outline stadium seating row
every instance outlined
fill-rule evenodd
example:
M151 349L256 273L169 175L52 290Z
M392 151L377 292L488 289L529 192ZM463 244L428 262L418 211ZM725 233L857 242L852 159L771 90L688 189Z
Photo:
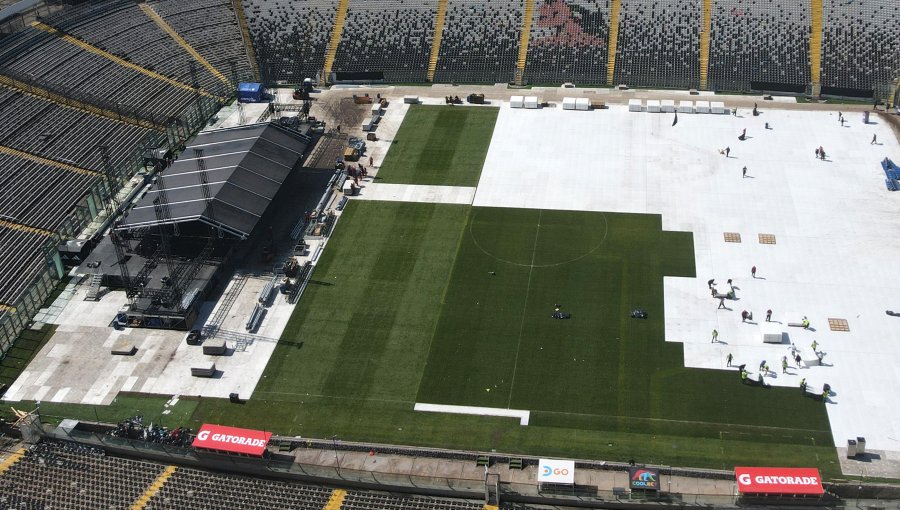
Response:
M754 82L804 90L810 84L810 3L784 0L711 0L709 88L747 91ZM700 37L703 3L690 0L617 0L621 7L618 23L614 82L638 86L698 87L700 72ZM433 42L437 0L414 2L402 0L350 0L346 21L332 71L382 71L388 81L425 81L429 52ZM601 0L537 0L531 27L524 79L531 83L557 83L606 84L611 1ZM514 79L526 0L448 0L435 77L436 82L504 83ZM890 0L855 2L824 1L822 86L867 90L891 78L900 28L894 21L900 14L900 5ZM324 56L338 9L338 0L244 0L260 63L270 79L295 83L322 71Z
M190 85L196 84L201 88L222 95L227 95L224 85L204 67L196 63L191 56L158 27L153 22L134 2L100 2L93 9L82 9L87 14L95 14L95 10L105 9L105 14L101 16L70 16L62 17L55 23L58 28L108 52L122 56L127 56L130 61ZM169 55L167 59L160 59L158 55Z
M167 137L162 127L181 117L192 130L213 113L210 107L219 97L231 96L234 86L226 82L253 78L238 24L229 0L202 0L195 2L157 0L149 4L199 56L220 72L218 77L151 19L135 2L128 0L103 0L67 7L0 40L0 110L0 200L0 217L5 223L0 230L0 245L4 250L0 268L0 321L9 320L9 310L27 296L33 310L48 292L26 293L30 281L49 273L44 251L56 245L52 235L33 233L39 231L71 233L82 226L101 208L107 192L101 173L105 169L99 146L106 146L114 172L126 176L137 169L141 149L162 143ZM17 317L15 328L1 327L0 350L6 350L16 332L30 317ZM157 128L141 122L149 119Z
M900 40L900 3L888 1L872 2L850 2L843 0L826 0L824 4L824 23L822 85L828 87L871 90L881 83L893 79L892 73L900 62L896 41Z
M0 508L62 508L73 509L126 508L138 501L166 470L166 466L157 463L106 456L102 450L69 442L46 440L34 446L0 478ZM162 485L146 502L146 510L201 508L212 510L290 508L300 510L320 510L326 507L332 495L332 489L308 484L219 473L179 467L170 473ZM411 495L400 496L368 491L350 490L346 495L340 508L344 510L481 510L483 503L462 500Z

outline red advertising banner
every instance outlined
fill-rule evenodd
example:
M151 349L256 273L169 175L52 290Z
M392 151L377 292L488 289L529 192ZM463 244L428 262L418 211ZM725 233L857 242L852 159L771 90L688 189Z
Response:
M193 447L228 452L258 456L262 456L272 434L268 432L208 424L204 424L197 434L192 444Z
M735 474L739 491L744 494L772 494L795 495L820 495L824 493L819 472L817 468L780 468L758 467L735 467Z

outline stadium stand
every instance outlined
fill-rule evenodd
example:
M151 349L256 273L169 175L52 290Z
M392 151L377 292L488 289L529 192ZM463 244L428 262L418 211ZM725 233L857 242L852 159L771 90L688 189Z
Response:
M103 171L103 165L97 145L107 145L111 154L121 154L129 152L150 134L150 130L96 116L11 90L0 86L0 104L9 115L0 120L0 144L92 170Z
M306 77L312 78L318 76L324 64L324 57L334 22L335 13L337 9L337 0L244 0L245 13L250 27L256 53L264 76L270 81L281 81L298 85Z
M900 65L900 55L897 48L897 42L900 38L900 26L897 22L900 17L900 2L852 2L832 0L825 2L824 8L822 84L823 88L846 89L854 95L870 92L880 83L889 82L894 76L890 73ZM886 58L893 59L894 69L884 63Z
M109 457L105 456L102 450L69 442L42 442L30 449L22 459L11 467L0 479L0 508L61 508L76 509L125 508L138 499L163 471L165 466L148 462Z
M118 104L148 112L164 117L178 114L194 99L194 94L187 89L175 87L135 70L124 67L106 58L89 52L54 35L35 28L30 28L17 35L27 39L29 51L21 53L4 52L0 59L4 74L12 72L67 95L71 94L86 93L106 100L113 104Z
M341 510L464 510L480 510L484 508L483 504L474 503L470 501L439 499L417 496L402 497L373 492L350 491L342 503Z
M515 77L520 33L524 12L524 0L500 0L489 2L474 0L449 0L442 42L434 80L440 82L475 83L492 83L511 82Z
M656 86L686 88L696 87L699 82L699 41L701 12L695 0L662 0L651 2L623 0L621 6L614 82L637 86Z
M55 24L61 30L111 53L125 57L136 64L192 86L197 86L219 96L231 95L224 84L203 66L199 64L167 34L160 29L133 1L114 0L91 4L57 20ZM104 15L98 18L97 13L104 11ZM160 58L163 54L168 58Z
M100 449L72 442L45 440L25 450L25 454L0 477L0 508L51 508L84 509L141 507L150 510L180 510L188 508L200 508L212 510L290 508L300 510L320 510L326 508L339 508L343 510L482 510L484 504L465 500L411 495L407 496L356 490L339 490L303 483L220 473L109 456ZM342 505L331 507L333 493L341 493Z
M525 81L533 83L554 83L571 82L579 84L604 84L606 80L606 51L609 27L609 8L607 0L545 0L539 5L538 18L532 26L525 76Z
M431 45L434 35L434 26L437 13L437 0L420 1L390 0L363 0L350 3L343 32L332 71L337 72L383 72L385 80L396 82L424 82L426 78Z
M254 80L253 73L243 45L243 39L230 0L196 0L188 2L181 0L158 0L150 3L166 22L213 66L230 79L235 76L238 82Z
M689 0L619 0L615 58L607 60L612 2L604 0L538 0L529 37L521 38L526 0L448 0L434 78L435 82L484 83L507 82L514 80L520 40L529 40L525 74L526 83L576 82L581 84L626 83L634 85L687 88L701 85L701 37L706 3ZM719 90L751 90L751 83L766 90L803 91L810 83L812 21L809 4L775 0L709 0L708 88ZM387 81L425 81L439 0L417 3L404 0L351 1L340 40L334 71L383 71ZM900 32L893 20L900 14L900 5L888 0L848 2L814 0L824 4L822 86L866 90L890 80L898 56L894 43ZM339 0L244 0L257 56L270 80L296 83L321 72ZM614 76L610 76L608 65L614 63Z
M146 509L177 510L188 508L220 509L224 510L237 508L248 509L293 508L300 510L321 510L328 501L332 491L326 488L289 482L269 480L233 475L218 474L194 469L186 469L180 468L170 477L162 488L147 504Z
M234 88L225 82L253 77L236 20L228 0L203 0L199 2L160 0L152 4L170 30L170 34L130 0L105 0L60 9L0 40L0 106L5 114L0 119L0 198L0 242L5 254L0 259L0 350L4 353L53 289L53 281L62 276L62 268L53 262L59 237L73 236L101 210L109 191L100 173L105 169L99 147L105 145L118 180L126 179L143 164L142 151L176 137L167 128L177 121L179 133L195 131L214 111L221 96L231 96ZM203 57L196 59L185 45ZM218 77L206 66L210 65L220 72Z
M46 265L41 248L46 245L47 236L29 232L15 228L0 225L0 303L6 306L17 302L33 282L27 277L36 274ZM0 316L7 314L8 310L0 309Z
M808 84L810 77L808 52L810 23L808 5L803 3L745 0L717 0L713 5L709 67L709 88L717 90L749 90L752 82L767 84L766 89L804 90Z
M30 161L23 161L18 157L0 153L0 169L17 168L15 172L0 171L0 208L6 216L16 219L21 224L53 232L62 224L67 215L72 196L82 196L98 176L85 173L73 172L57 167Z

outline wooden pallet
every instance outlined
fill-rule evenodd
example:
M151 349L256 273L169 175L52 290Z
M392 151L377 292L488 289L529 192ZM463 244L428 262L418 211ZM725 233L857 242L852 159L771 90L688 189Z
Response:
M729 232L725 232L724 234L724 238L725 242L737 243L741 243L741 237L740 233Z
M828 318L828 322L829 326L832 331L848 332L850 331L848 322L846 319Z
M776 244L776 239L775 235L771 234L758 234L759 244L767 244L772 245Z

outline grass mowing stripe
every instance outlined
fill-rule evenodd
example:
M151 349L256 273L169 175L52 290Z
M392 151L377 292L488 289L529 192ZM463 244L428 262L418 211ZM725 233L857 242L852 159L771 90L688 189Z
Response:
M409 108L378 173L378 182L405 184L460 186L477 186L498 114L500 108L486 107L459 107L415 105Z
M629 414L628 404L632 396L631 392L624 391L628 385L628 380L633 376L632 371L628 369L628 355L633 356L634 354L627 344L633 340L627 333L628 324L621 320L618 332L618 358L616 389L615 387L618 416L625 416ZM623 257L620 262L621 266L620 273L622 277L620 295L624 296L627 289L632 288L630 280L629 260ZM627 308L628 304L627 299L619 299L618 312L622 318L626 312L623 308Z
M440 302L441 308L432 327L425 350L426 356L430 355L431 349L438 326L442 318L445 307L447 297L447 293L454 274L457 270L455 262L458 258L465 235L466 230L472 219L473 208L467 207L467 212L464 224L457 241L456 248L453 252L453 263L449 274L444 283L440 298ZM426 371L426 366L423 366L419 376L414 397L418 398L421 388L422 380Z
M453 165L454 156L460 153L460 141L465 131L465 119L456 114L455 109L442 109L438 112L433 124L429 126L422 126L423 130L427 129L428 133L424 147L415 160L417 170L431 173L435 175L442 175L446 176Z
M316 283L308 287L293 314L256 390L265 398L275 396L264 392L360 397L406 401L412 401L428 354L426 348L441 308L440 294L445 286L469 209L458 205L351 201L313 275Z
M531 287L531 282L534 271L534 264L537 253L537 249L540 232L541 220L544 210L540 210L535 230L534 243L532 249L532 254L523 306L518 336L518 341L513 366L513 372L511 378L509 394L509 399L507 403L507 408L511 407L519 358L519 354L521 349L522 338L524 333L526 321L529 295Z
M345 394L366 395L372 390L375 373L382 363L390 362L384 358L398 321L398 315L406 312L405 307L388 305L393 301L405 302L404 297L411 290L409 284L415 272L415 265L423 248L425 229L421 226L429 224L434 212L434 207L422 208L416 207L421 214L412 228L407 228L404 233L381 245L370 255L374 260L370 274L372 282L364 286L361 295L348 312L350 319L340 344L336 362L340 365L331 370L321 393L328 395L341 395Z

